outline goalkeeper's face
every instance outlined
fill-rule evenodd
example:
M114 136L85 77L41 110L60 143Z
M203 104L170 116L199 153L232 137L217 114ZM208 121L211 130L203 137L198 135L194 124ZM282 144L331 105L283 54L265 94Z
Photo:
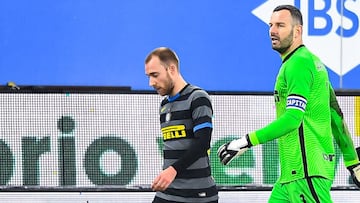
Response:
M269 24L269 33L271 41L272 47L274 50L278 51L281 55L285 55L293 50L302 43L301 35L302 31L302 26L292 20L291 13L287 10L279 10L281 11L274 12L271 17Z
M149 79L149 85L153 87L157 92L159 94L162 96L168 95L172 95L174 87L174 81L171 76L170 71L170 67L161 62L158 57L154 57L146 64L145 65L145 72Z

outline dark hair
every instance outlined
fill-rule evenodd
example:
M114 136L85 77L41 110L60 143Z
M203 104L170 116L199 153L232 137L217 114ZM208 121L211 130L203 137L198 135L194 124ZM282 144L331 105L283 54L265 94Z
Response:
M292 17L293 21L299 23L301 25L303 25L303 20L302 15L300 10L294 6L290 5L279 5L281 6L277 6L273 11L274 12L282 10L288 10L290 13Z
M176 64L176 68L180 67L179 66L179 59L177 55L174 51L169 48L165 47L159 47L150 52L150 54L146 57L145 61L145 65L146 64L151 60L153 56L158 56L160 60L164 65L166 67L168 67L169 66L171 62Z

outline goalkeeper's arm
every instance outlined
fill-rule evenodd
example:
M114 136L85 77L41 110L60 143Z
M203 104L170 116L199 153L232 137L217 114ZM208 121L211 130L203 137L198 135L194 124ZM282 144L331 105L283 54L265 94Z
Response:
M343 114L336 98L336 96L332 88L330 86L330 96L331 118L331 123L332 133L334 137L336 142L340 149L343 155L345 166L347 167L354 164L359 163L359 161L351 136L350 132L348 130L346 122L344 121Z
M333 90L330 85L330 96L331 118L331 126L333 135L343 155L345 165L349 171L352 177L355 184L360 188L360 165L359 161L360 147L355 150L354 145L346 124L343 117L343 114L336 98L335 92Z

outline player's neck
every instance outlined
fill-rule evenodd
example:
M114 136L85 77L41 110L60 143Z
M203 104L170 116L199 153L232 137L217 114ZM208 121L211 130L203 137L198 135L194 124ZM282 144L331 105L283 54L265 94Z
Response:
M179 77L175 82L173 90L170 96L173 96L180 92L187 84L187 83L180 75Z
M284 59L287 55L291 53L295 50L300 46L302 45L302 41L297 41L299 42L294 42L285 52L281 54L281 58Z

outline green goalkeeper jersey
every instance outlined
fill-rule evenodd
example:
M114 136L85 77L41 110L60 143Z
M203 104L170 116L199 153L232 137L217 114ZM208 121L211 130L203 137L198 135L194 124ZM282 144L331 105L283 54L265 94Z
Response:
M345 166L358 161L351 138L344 123L340 108L333 112L338 115L337 122L332 122L332 115L331 100L336 100L335 96L328 78L328 74L326 69L322 62L304 46L302 45L283 58L283 62L278 74L276 81L274 94L276 106L276 115L277 119L265 127L254 132L249 135L250 140L253 145L261 144L271 140L278 139L281 172L279 182L284 183L307 177L316 176L320 176L333 180L335 173L335 152L332 131L336 130L336 141L338 142L342 152L346 154Z

